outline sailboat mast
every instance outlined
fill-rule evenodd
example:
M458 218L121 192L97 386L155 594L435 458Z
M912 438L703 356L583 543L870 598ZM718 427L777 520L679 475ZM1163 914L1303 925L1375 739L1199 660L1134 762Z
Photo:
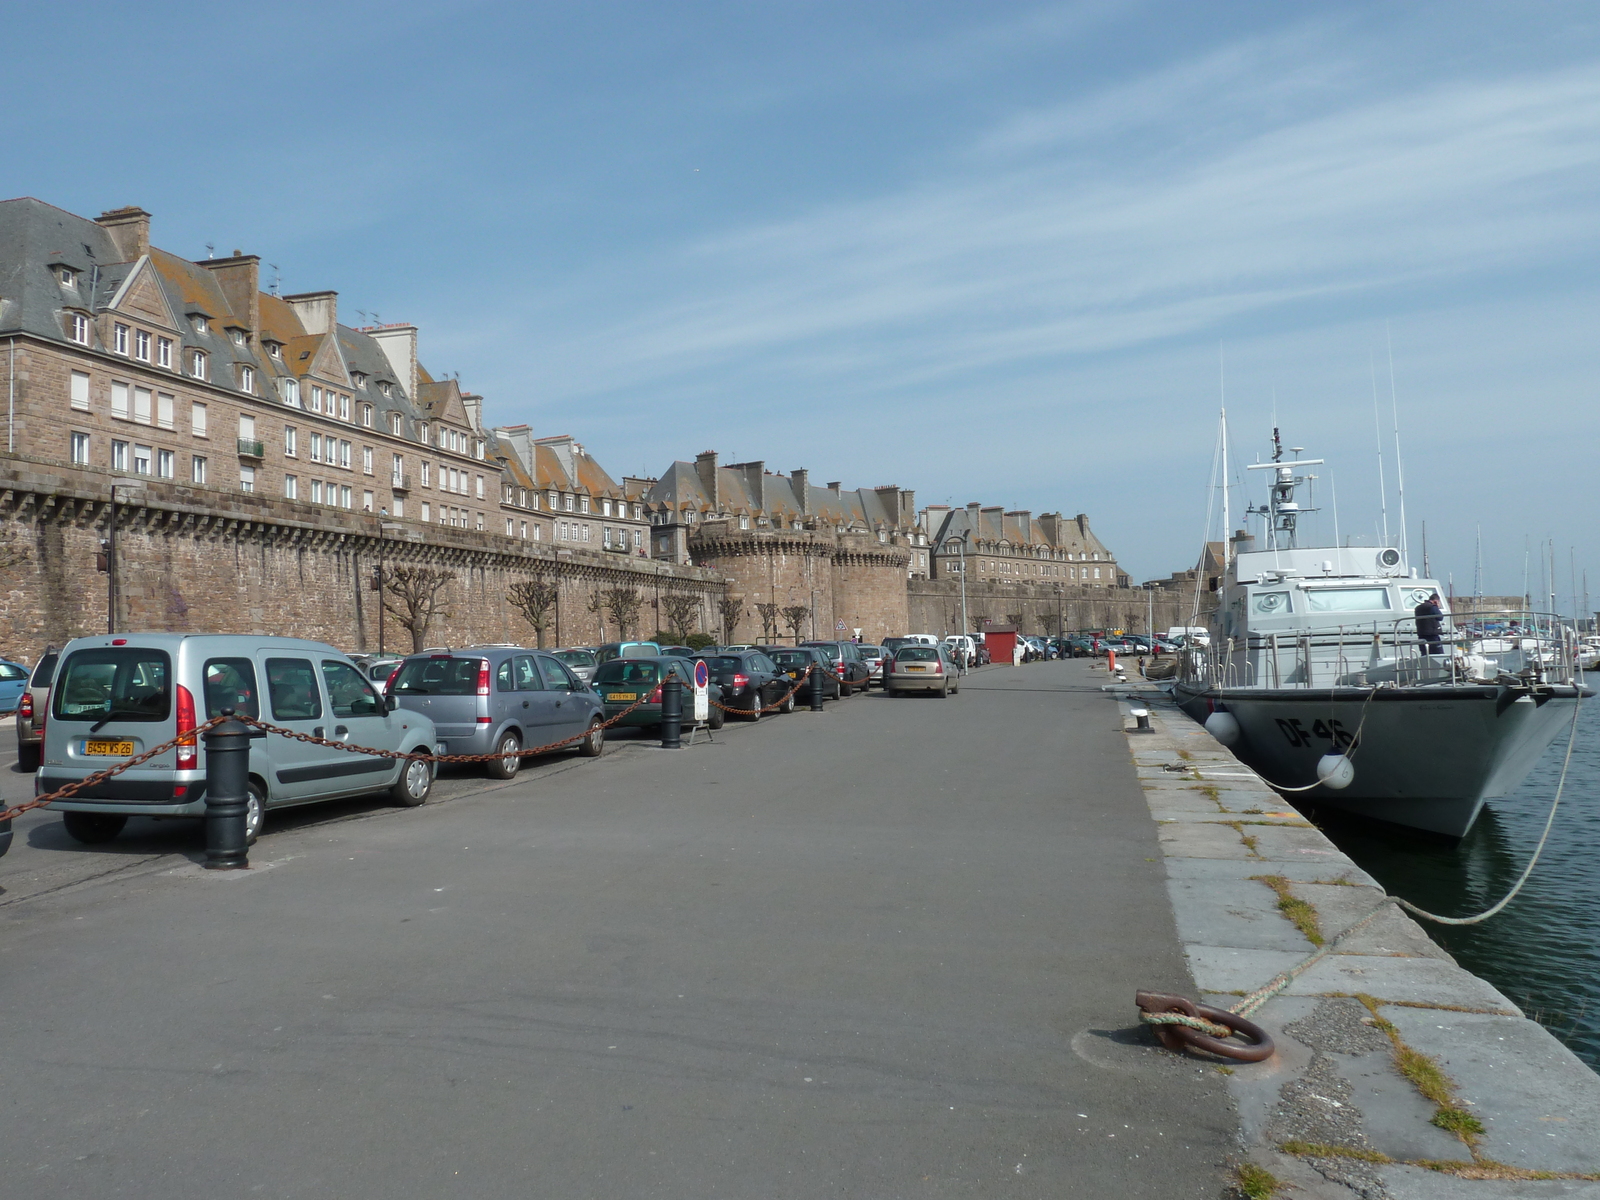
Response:
M1406 515L1404 499L1403 466L1398 418L1398 412L1392 344L1392 334L1386 321L1386 334L1388 342L1388 352L1394 437L1397 471L1397 483L1400 524L1400 536L1399 547L1404 554L1408 548L1408 539Z
M1388 545L1390 540L1387 521L1386 480L1383 459L1383 444L1375 366L1375 356L1369 355L1369 364L1371 369L1378 468L1380 487L1380 508L1382 519L1381 532L1383 544Z

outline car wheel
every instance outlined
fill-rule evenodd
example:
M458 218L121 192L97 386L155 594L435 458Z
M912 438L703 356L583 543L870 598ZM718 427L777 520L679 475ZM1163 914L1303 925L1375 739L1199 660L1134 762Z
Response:
M126 815L92 813L88 812L65 812L63 816L63 825L68 835L78 842L91 845L108 842L115 838L126 825L127 819Z
M758 692L752 692L749 698L748 718L753 722L758 721L761 716L761 699Z
M414 759L406 762L399 778L389 791L393 799L399 805L405 807L421 806L427 800L434 779L433 764L427 761ZM413 753L425 753L427 748L419 747Z
M605 733L602 722L597 716L591 723L587 733L580 744L580 754L585 757L596 758L603 754L605 741Z
M714 731L722 729L725 723L725 714L722 708L712 705L709 710L707 724L708 728Z
M18 744L18 766L21 771L27 773L36 772L40 764L40 755L41 747L38 743Z
M950 691L948 681L941 685L939 696L941 699L948 698Z
M892 698L897 697L901 694L896 688L885 686L884 690L886 695Z
M512 779L518 772L522 762L521 758L516 756L521 747L520 737L515 731L506 731L500 740L494 752L500 756L486 763L486 772L491 777L501 779Z
M783 701L779 711L784 714L789 714L794 712L796 708L796 702L794 692L789 692Z
M267 813L267 805L265 792L257 782L250 781L247 786L245 822L245 842L247 847L255 843L264 826Z
M959 694L960 688L959 679L954 684L951 689L952 694Z

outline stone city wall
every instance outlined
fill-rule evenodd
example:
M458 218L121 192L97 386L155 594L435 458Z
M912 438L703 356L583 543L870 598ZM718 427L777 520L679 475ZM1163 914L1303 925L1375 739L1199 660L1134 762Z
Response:
M985 619L995 623L1015 623L1024 634L1045 635L1056 633L1058 614L1065 631L1095 628L1117 628L1130 632L1149 632L1152 607L1156 632L1191 623L1193 596L1170 591L1123 588L1063 587L1059 595L1054 585L973 580L967 585L967 610L970 627L981 630ZM909 632L943 635L961 631L961 586L959 580L946 579L914 579L909 582L908 599Z
M444 570L453 577L441 595L443 612L428 633L428 644L455 645L496 642L535 645L534 631L506 598L511 583L554 571L560 590L545 644L591 644L618 634L612 614L592 611L594 593L615 587L636 590L642 598L634 634L648 636L657 628L660 597L678 590L696 597L699 628L713 630L723 578L702 570L594 551L536 549L518 540L466 529L390 521L381 535L378 517L265 496L117 476L133 493L118 491L119 629L248 633L310 637L353 652L378 650L379 606L371 582L379 562ZM44 645L107 630L108 576L96 567L107 534L111 473L0 455L0 655L32 663ZM385 649L410 652L411 638L391 613L385 620Z

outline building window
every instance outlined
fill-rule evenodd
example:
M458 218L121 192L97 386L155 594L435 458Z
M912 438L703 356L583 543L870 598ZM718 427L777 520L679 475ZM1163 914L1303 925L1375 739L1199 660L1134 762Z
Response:
M191 373L195 378L203 380L207 378L207 355L201 351L194 351L191 360Z
M72 432L71 437L71 460L74 464L85 465L89 463L90 449L90 434L81 432Z
M392 486L403 486L403 456L395 453L392 457Z
M153 448L149 446L134 444L132 466L134 474L147 475L151 474Z
M297 457L297 428L292 426L284 426L283 452L286 457Z
M424 444L427 444L429 440L429 426L425 423L418 425L418 440Z
M192 434L197 437L207 437L207 407L204 403L193 402L191 412Z
M205 457L196 455L192 457L191 470L192 483L203 485L207 482L207 461Z
M85 315L74 312L71 316L71 339L79 344L90 345L90 321Z
M238 430L238 439L247 442L254 442L256 438L256 428L254 416L242 413L239 417Z
M574 494L567 493L563 497L564 507L566 511L571 512L575 511L575 502L576 498Z
M485 499L485 494L486 482L484 476L480 474L476 478L476 494L478 499Z
M637 503L633 505L633 519L638 520L642 520L642 505Z
M315 462L322 462L322 437L319 433L313 432L309 436L309 453L310 461Z
M157 365L163 368L170 369L173 361L172 356L173 343L171 339L161 336L157 341Z
M72 371L70 377L70 408L87 412L90 407L90 377L86 372Z
M429 502L422 502L421 507L421 520L425 523L430 522L431 518L431 506Z
M299 408L301 403L299 383L296 379L286 378L282 381L284 401L287 405Z
M148 425L153 423L152 406L152 393L149 388L135 387L133 391L133 418L135 422Z
M393 517L400 518L404 518L404 498L395 495L392 500Z
M242 329L235 328L230 331L231 339L235 345L242 346L245 344L245 335Z
M1094 569L1094 578L1097 580L1101 578L1101 568L1097 566Z
M582 536L581 540L584 542L590 542L591 527L586 524L582 526Z
M430 480L431 478L431 464L425 461L420 464L420 482L421 486L426 487L431 486Z
M310 484L310 499L312 503L319 504L323 502L323 483L319 480L312 480Z
M128 468L128 442L119 440L112 440L112 447L111 464L113 470L125 472Z
M298 498L298 478L294 475L285 475L284 480L284 492L285 498L293 500Z
M134 336L134 358L144 362L149 362L151 351L151 336L147 331L137 330Z
M265 344L270 357L277 359L281 359L281 348L280 344L274 341L267 341Z
M476 515L476 521L475 528L480 531L485 528L485 514L479 511Z
M362 448L362 468L364 474L370 476L374 474L374 448L367 446Z
M390 416L390 422L391 432L398 436L402 434L403 430L403 419L400 413L392 413Z
M590 498L586 495L579 498L580 511L586 515L591 511L590 506Z
M374 410L372 405L368 404L364 404L361 409L361 423L363 427L372 428L374 423L373 418Z
M353 500L353 490L351 486L347 485L340 485L339 506L347 510L352 508Z
M602 502L602 515L609 518L612 514L612 503L610 499L604 499Z
M157 468L156 473L158 477L165 479L175 479L175 453L170 450L162 449L157 452L156 464Z
M114 332L113 347L116 353L126 355L128 351L129 327L120 323L114 323Z
M351 398L347 395L340 395L338 399L339 401L339 410L338 415L340 419L347 421L350 419L350 410Z
M323 411L323 390L318 386L313 386L311 390L311 410L319 413Z
M383 396L389 397L391 393L391 385L387 382L380 382L379 389Z
M162 429L175 430L175 396L165 393L157 393L157 423Z
M739 528L742 530L749 530L749 515L741 514L739 518Z
M369 513L374 511L375 493L371 490L363 490L362 497L363 497L362 506L364 512Z
M197 334L204 335L209 332L209 324L208 320L205 316L198 314L193 314L193 322L194 328Z
M338 464L341 468L349 469L351 465L352 443L347 440L340 440L338 444Z
M249 393L253 393L254 389L254 371L252 367L248 366L241 366L240 371L240 380L239 384L240 390Z
M58 268L58 275L59 281L62 286L75 286L75 282L77 273L69 267L63 266Z

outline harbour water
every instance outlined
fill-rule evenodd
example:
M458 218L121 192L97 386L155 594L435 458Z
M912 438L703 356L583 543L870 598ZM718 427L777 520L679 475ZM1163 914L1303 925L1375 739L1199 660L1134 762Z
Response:
M1548 844L1529 883L1508 909L1479 926L1455 927L1422 922L1429 933L1467 969L1491 982L1593 1067L1600 1071L1600 700L1583 704L1562 801ZM1469 915L1489 907L1509 891L1537 846L1557 784L1568 739L1564 733L1514 795L1489 802L1471 833L1455 847L1396 827L1380 827L1327 813L1313 815L1329 838L1392 892L1443 916Z

